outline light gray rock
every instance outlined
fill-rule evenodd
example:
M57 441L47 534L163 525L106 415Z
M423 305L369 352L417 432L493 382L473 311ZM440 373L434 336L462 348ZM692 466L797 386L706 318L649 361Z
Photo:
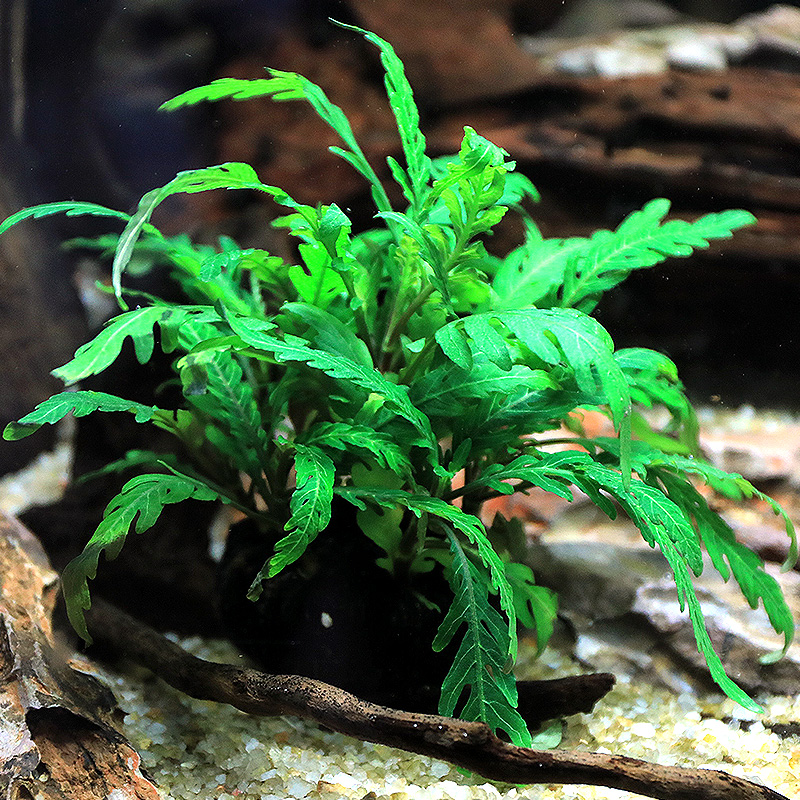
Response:
M772 693L792 695L800 692L800 644L794 641L785 657L773 664L763 664L759 659L783 648L783 639L773 632L763 606L753 610L746 604L734 579L726 583L708 562L702 576L695 580L695 588L702 607L708 632L715 650L720 657L728 675L748 692L768 691ZM707 670L703 656L698 652L691 625L685 612L680 610L673 581L664 578L654 582L643 584L638 590L632 609L646 618L652 626L662 634L666 643L678 656L702 671ZM782 574L772 565L767 565L767 570L780 585L796 620L800 617L800 574L793 572Z
M592 669L608 671L682 691L700 681L708 684L711 678L703 656L699 653L687 611L680 611L676 586L665 558L646 544L633 524L625 518L610 521L589 503L564 512L538 542L530 545L528 561L538 581L558 591L560 616L574 634L576 658ZM800 689L800 645L794 643L784 659L772 665L761 664L759 658L781 648L783 639L774 633L762 608L751 610L734 580L725 583L709 563L695 584L715 651L719 654L729 676L749 692L797 693ZM796 620L800 618L800 573L781 574L773 564L766 567L780 584Z

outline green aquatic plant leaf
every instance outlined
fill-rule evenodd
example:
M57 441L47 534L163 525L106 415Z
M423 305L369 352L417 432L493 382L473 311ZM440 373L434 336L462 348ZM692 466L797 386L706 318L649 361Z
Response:
M533 306L546 307L556 306L557 293L563 283L565 267L573 252L581 249L583 240L575 239L545 239L533 221L525 220L525 238L523 244L509 252L500 262L494 273L491 284L494 296L492 307L497 310L516 309Z
M174 179L164 186L153 190L144 195L140 201L137 210L129 220L124 230L120 236L112 267L112 284L119 303L122 309L127 311L127 306L122 297L121 277L131 258L135 244L156 208L170 196L181 193L195 193L218 189L247 189L261 191L269 194L279 203L295 205L286 192L280 189L263 184L259 179L254 169L248 164L237 162L230 162L219 165L181 172Z
M445 678L439 704L439 713L471 720L481 720L491 727L494 732L503 731L515 745L526 747L531 746L531 736L524 721L516 709L518 700L515 680L510 668L513 659L509 660L510 640L507 626L502 616L489 602L490 580L488 575L470 559L455 534L448 531L452 557L451 577L454 599L441 623L433 642L433 649L438 652L448 646L463 626L465 630L452 665ZM467 695L463 705L460 701L466 690Z
M798 548L797 535L794 523L785 510L773 499L757 488L740 474L727 472L701 459L664 451L645 442L638 441L633 443L631 456L633 469L643 476L654 471L660 480L666 471L677 477L697 476L716 492L734 501L755 498L768 505L776 515L780 517L790 542L789 551L782 568L785 572L796 565L798 558ZM608 452L618 456L618 445L616 440L596 436L594 443Z
M687 608L699 651L703 655L713 679L727 695L744 707L754 711L762 711L761 707L727 676L719 656L714 649L707 631L701 607L692 583L692 573L697 576L703 571L702 551L689 514L660 489L638 480L625 487L619 475L612 470L593 467L583 472L587 478L612 495L636 524L645 540L652 546L657 546L667 560L675 578L681 611Z
M0 236L13 226L26 219L32 218L36 219L63 213L67 216L78 216L83 215L107 217L112 217L127 222L131 219L129 214L111 209L95 203L79 201L62 201L43 204L23 209L11 215L0 223Z
M641 209L632 213L613 231L597 231L571 254L564 273L561 295L558 306L578 308L588 313L594 309L601 295L625 279L632 270L650 267L672 257L687 257L697 249L707 248L711 240L729 238L739 228L755 223L756 218L745 210L730 210L706 215L693 222L676 219L663 221L670 207L670 201L662 198L650 201Z
M165 304L142 307L119 315L111 319L94 339L80 347L71 361L53 371L53 375L70 385L103 371L117 359L127 339L131 339L137 360L143 364L149 361L153 354L155 343L154 326L159 325L162 336L161 347L166 352L171 352L177 345L176 337L181 329L189 323L211 322L219 319L218 314L211 308L200 306L173 306Z
M470 370L476 353L480 353L502 369L509 370L514 363L525 363L534 368L544 365L569 367L579 390L590 396L600 393L620 431L620 437L623 447L623 470L627 471L624 455L631 434L627 425L631 408L630 392L627 379L614 358L614 346L610 336L598 322L574 309L523 309L475 314L452 322L436 331L436 340L447 357L464 370ZM517 344L523 345L535 359L531 359Z
M226 454L237 467L246 473L255 481L260 481L261 474L266 468L269 441L256 397L235 355L227 350L193 350L179 360L176 366L180 376L184 395L190 406L201 411L209 421L218 421L221 425L210 422L206 428L206 435L212 437L218 450Z
M379 49L381 61L384 68L384 79L389 103L396 120L406 163L406 173L393 158L390 162L393 175L398 181L412 206L417 207L424 202L428 189L428 184L431 174L431 161L426 152L426 141L420 127L420 115L413 97L413 90L406 77L404 66L389 43L375 34L358 27L341 23L335 23L342 27L359 33Z
M553 590L543 586L537 585L531 568L523 563L509 561L505 563L506 576L512 588L516 617L520 624L535 632L537 654L541 654L545 649L553 634L558 608L557 595Z
M284 529L289 532L276 543L274 555L269 560L267 577L272 577L299 558L316 535L327 526L330 520L335 468L333 461L319 447L306 445L295 442L294 446L295 450L296 487L291 497L290 504L291 516ZM254 593L251 587L250 596Z
M410 403L407 387L393 383L374 368L335 353L311 347L307 340L293 335L286 335L282 338L273 335L274 324L252 319L230 315L228 321L233 331L245 343L258 350L270 353L280 362L296 362L303 363L336 379L353 384L381 397L392 410L411 423L420 435L416 443L434 452L438 450L438 444L431 428L430 420Z
M68 563L62 573L62 586L69 620L79 635L89 644L92 640L87 628L84 613L91 605L88 581L96 576L100 556L104 551L107 559L112 560L118 555L132 527L136 533L143 533L152 527L158 519L165 505L182 502L189 499L211 501L219 498L218 493L203 482L183 475L169 474L144 474L136 477L127 482L119 493L108 505L102 521L81 553Z
M399 476L404 477L411 475L411 465L408 455L391 436L366 425L338 421L334 422L321 421L316 423L297 438L305 444L312 445L328 452L333 451L349 452L357 459L371 461Z
M795 636L795 624L790 610L775 579L765 571L762 559L754 552L736 540L734 532L727 523L710 509L707 502L692 484L678 476L669 474L662 469L654 468L649 472L662 483L671 499L687 511L695 521L698 532L716 570L726 582L732 574L751 608L755 609L762 602L773 629L784 637L784 647L776 653L762 657L762 663L771 663L784 656Z
M269 69L270 78L249 80L226 78L217 79L207 86L194 88L162 104L161 109L172 110L202 102L226 99L240 100L258 97L269 97L277 102L300 100L308 102L317 114L344 142L346 149L335 147L328 148L345 160L371 184L373 196L380 210L388 211L391 207L382 184L363 152L354 134L348 118L340 108L330 101L322 88L297 73Z
M102 392L83 390L62 392L49 398L41 403L32 411L16 422L9 423L3 431L3 438L7 440L16 440L29 436L45 424L55 424L71 414L77 417L85 416L96 411L113 412L123 411L133 414L138 423L151 421L159 409Z

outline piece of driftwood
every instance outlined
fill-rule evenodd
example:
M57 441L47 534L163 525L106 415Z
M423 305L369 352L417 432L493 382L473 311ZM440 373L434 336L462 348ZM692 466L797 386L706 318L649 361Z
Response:
M525 170L531 170L541 188L564 184L562 203L556 190L547 193L541 212L552 217L557 235L586 233L597 227L598 215L593 197L645 198L658 195L673 198L677 209L696 212L741 206L752 209L760 219L758 227L739 233L727 253L796 260L800 241L800 179L796 176L800 143L800 75L735 66L724 72L698 73L672 71L666 74L615 79L554 75L542 76L517 97L493 104L450 111L446 119L430 131L429 142L444 153L458 148L465 124L471 124L491 140L507 149ZM573 202L586 186L593 188L582 204Z
M34 796L43 800L99 800L118 794L132 800L159 800L155 786L141 773L139 755L117 730L117 707L111 692L89 673L88 663L76 663L72 653L55 642L51 625L52 610L58 590L58 578L36 538L15 520L0 514L0 795L7 800Z
M190 655L174 643L105 602L96 598L86 617L93 636L149 668L174 687L195 698L225 702L248 713L260 715L291 715L305 718L358 739L383 744L448 761L489 779L524 784L557 783L603 785L663 800L788 800L782 795L770 789L720 771L664 766L618 755L551 750L541 751L514 746L495 737L487 725L439 716L404 712L366 702L333 686L312 679L288 675L272 675L231 665L211 663Z

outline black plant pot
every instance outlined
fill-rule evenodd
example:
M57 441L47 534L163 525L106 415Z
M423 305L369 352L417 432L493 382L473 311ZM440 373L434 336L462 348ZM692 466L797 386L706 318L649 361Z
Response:
M297 674L329 682L366 700L411 711L436 712L441 685L455 653L452 647L435 654L430 645L453 596L440 569L401 582L374 562L383 552L358 529L354 506L336 499L330 525L315 538L302 558L265 583L261 598L254 603L245 597L249 586L283 531L267 536L247 520L232 527L220 567L219 596L221 617L231 640L265 670L277 674ZM429 608L420 595L439 608Z

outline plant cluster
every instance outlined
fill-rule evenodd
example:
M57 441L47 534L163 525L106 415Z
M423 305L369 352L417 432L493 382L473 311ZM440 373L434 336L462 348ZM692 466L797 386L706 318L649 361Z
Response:
M110 366L129 338L141 364L152 358L156 348L173 355L175 379L183 398L177 408L140 404L110 394L73 388L52 397L3 432L6 439L18 439L71 413L126 412L175 435L182 454L173 458L136 450L108 469L139 468L111 503L85 550L63 570L63 588L70 620L83 639L90 639L83 615L101 552L114 559L130 531L144 533L166 505L192 498L229 504L266 528L278 518L285 531L250 589L254 599L264 583L294 561L329 523L334 495L358 507L359 529L383 550L379 564L396 577L442 568L454 593L432 645L436 650L461 642L441 690L440 713L485 721L519 744L531 744L530 734L518 712L514 666L518 624L534 630L540 651L552 633L557 601L525 564L522 526L499 516L487 531L477 513L486 499L538 487L570 500L575 486L612 518L621 507L669 563L712 676L727 694L749 708L758 707L726 674L710 643L692 581L703 570L703 549L724 578L734 576L751 607L762 601L772 624L789 646L795 625L777 584L704 500L698 481L731 498L766 497L740 476L721 472L698 457L695 417L670 359L649 349L615 349L610 335L590 315L601 296L633 271L702 248L755 220L746 210L723 211L690 222L666 218L670 202L656 199L612 229L584 238L544 239L525 208L538 194L503 150L467 127L458 155L430 159L410 86L392 46L373 34L355 28L379 49L405 162L388 158L388 171L403 208L399 211L356 140L345 114L314 84L297 74L272 70L260 80L220 79L165 103L170 111L203 101L260 97L308 103L342 140L333 150L368 181L379 226L354 235L348 216L336 204L311 207L264 183L246 163L229 163L180 173L171 183L145 194L133 216L83 202L53 203L23 210L2 223L0 233L24 218L60 213L105 216L123 220L124 230L89 243L113 254L113 289L122 310L56 374L70 388ZM262 249L243 249L224 237L215 248L164 236L149 222L156 207L173 194L242 188L269 196L287 212L273 223L296 239L296 260L291 263ZM188 299L178 304L123 290L122 277L133 264L167 264ZM511 208L525 219L525 241L502 258L488 253L483 240ZM612 420L617 436L591 438L583 431L581 410L599 410ZM792 563L798 554L793 528L786 518ZM560 449L566 426L573 449ZM666 410L658 424L648 409Z

